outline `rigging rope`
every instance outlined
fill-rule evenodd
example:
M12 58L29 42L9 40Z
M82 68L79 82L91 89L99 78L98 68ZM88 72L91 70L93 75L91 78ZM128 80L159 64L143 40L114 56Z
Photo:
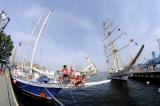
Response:
M71 91L71 87L69 87L70 89L70 94L74 103L76 102L76 101Z
M50 91L49 92L47 88L45 88L45 89L52 98L61 106L65 106L65 105L61 103L58 99L53 96Z

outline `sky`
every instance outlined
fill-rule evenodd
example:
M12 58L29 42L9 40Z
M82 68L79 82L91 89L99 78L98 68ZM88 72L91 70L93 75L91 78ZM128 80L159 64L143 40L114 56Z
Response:
M144 61L144 58L151 58L151 53L154 49L158 54L158 44L156 41L155 35L160 38L160 0L0 0L0 11L5 10L9 15L11 19L5 30L7 34L11 35L15 46L21 41L27 40L36 22L40 16L44 15L46 16L49 10L53 8L54 12L47 22L47 26L44 31L39 43L39 49L37 49L35 59L35 63L44 64L49 67L54 68L60 68L64 64L80 67L85 65L85 58L87 57L91 58L91 59L100 71L106 71L105 57L103 47L103 31L102 22L107 19L110 18L117 24L131 37L140 45L145 43L145 47L142 55L140 61ZM128 52L135 53L135 49L132 49ZM24 50L20 50L20 54L22 54Z

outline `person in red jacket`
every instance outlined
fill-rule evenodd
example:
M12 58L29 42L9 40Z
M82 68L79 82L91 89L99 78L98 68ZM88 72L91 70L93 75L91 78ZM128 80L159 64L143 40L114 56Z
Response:
M0 75L2 72L2 68L0 66Z
M74 71L72 67L70 67L69 76L72 77L74 73Z
M80 86L84 86L84 85L86 81L86 75L80 75L82 76L77 76L76 79L75 85L76 87Z
M68 77L68 69L66 65L64 65L62 71L62 75L63 79L64 77Z

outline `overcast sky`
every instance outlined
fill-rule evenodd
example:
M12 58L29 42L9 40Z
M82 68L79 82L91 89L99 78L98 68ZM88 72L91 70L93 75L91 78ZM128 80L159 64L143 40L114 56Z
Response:
M160 1L156 0L0 0L0 10L4 10L11 16L11 20L5 30L6 33L11 35L15 45L18 45L18 42L24 40L28 38L36 22L41 15L46 15L50 9L54 9L54 14L48 19L47 26L41 39L41 42L46 42L40 44L46 48L44 51L41 48L41 56L35 58L42 64L46 64L50 67L56 68L62 66L63 64L80 66L83 65L86 57L90 57L95 64L99 70L105 71L106 69L105 59L102 40L103 38L103 29L102 24L103 20L110 18L117 24L129 35L137 42L140 44L145 44L145 49L143 53L142 60L145 56L147 58L151 57L150 53L154 50L158 51L158 45L156 41L155 36L156 35L160 37ZM133 53L133 50L129 51Z

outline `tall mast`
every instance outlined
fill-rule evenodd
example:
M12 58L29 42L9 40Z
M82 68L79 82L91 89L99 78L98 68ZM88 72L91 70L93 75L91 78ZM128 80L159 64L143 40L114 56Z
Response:
M34 27L34 28L31 33L27 43L27 46L24 53L21 66L22 68L22 70L25 64L25 58L28 51L29 45L31 41L33 35L37 27L41 21L42 17L40 17L37 22L35 26Z
M33 62L34 58L36 49L38 42L43 30L46 23L48 19L51 14L52 12L53 14L53 10L50 10L47 16L44 21L44 23L43 23L37 38L33 51L31 60L30 69L30 76L32 73Z
M157 42L158 42L159 50L160 52L160 39L155 35Z
M120 70L120 61L118 52L116 52L115 55L116 60L116 64L117 66L116 65L117 70ZM113 42L114 51L115 50L117 50L115 42Z
M112 33L118 29L119 31L118 26L113 27L112 22L107 21L106 23L106 20L103 24L104 30L104 37L105 37L103 41L104 41L104 43L105 55L106 55L106 51L108 51L109 55L110 56L106 56L107 62L108 61L112 61L112 64L111 69L117 70L121 70L119 69L121 68L119 55L118 53L119 51L116 47L115 41L119 39L122 35L124 33L121 33L118 37L117 36L114 40L113 37Z

